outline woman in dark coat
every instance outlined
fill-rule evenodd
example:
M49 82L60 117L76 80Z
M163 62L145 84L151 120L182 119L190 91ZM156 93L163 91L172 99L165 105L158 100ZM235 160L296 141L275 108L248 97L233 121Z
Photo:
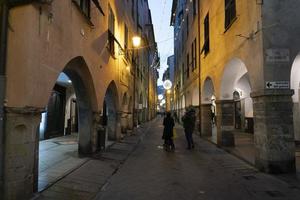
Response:
M166 150L174 150L175 148L175 146L173 140L173 129L175 125L174 120L172 117L170 112L169 111L164 119L163 123L164 127L163 135L162 139L166 140L165 141L164 145Z

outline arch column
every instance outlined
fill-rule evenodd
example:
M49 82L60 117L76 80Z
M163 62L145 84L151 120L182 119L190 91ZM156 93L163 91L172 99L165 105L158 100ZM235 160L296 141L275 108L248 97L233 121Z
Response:
M264 90L251 93L251 97L253 98L254 118L255 124L254 130L255 134L255 164L258 169L270 173L280 173L295 172L295 147L293 131L293 104L292 100L293 90Z
M44 110L44 108L30 107L6 107L5 131L6 135L5 142L5 149L4 172L5 172L4 183L4 199L27 199L31 198L34 192L37 191L38 183L38 174L39 152L39 136L38 130L41 119L41 114Z
M216 116L217 134L217 143L218 145L222 145L222 134L223 136L224 132L233 131L234 129L234 101L232 100L217 100L216 103L216 108L217 112Z
M121 131L121 133L126 135L127 134L128 124L128 113L125 111L126 112L122 111L120 115Z
M123 116L123 112L121 111L117 111L116 120L116 137L117 141L120 141L121 140L123 136L122 137L121 124L121 120Z
M102 124L101 126L102 121L101 116L101 112L93 112L93 127L91 135L91 144L92 152L96 152L99 147L98 140L99 142L99 138L97 137L101 137L98 134L99 129L102 128Z
M133 118L132 120L133 117L132 112L129 112L127 115L127 129L131 131L132 129L133 131Z
M201 136L208 137L208 136L212 136L212 131L211 114L211 104L207 103L208 104L202 104L201 107Z

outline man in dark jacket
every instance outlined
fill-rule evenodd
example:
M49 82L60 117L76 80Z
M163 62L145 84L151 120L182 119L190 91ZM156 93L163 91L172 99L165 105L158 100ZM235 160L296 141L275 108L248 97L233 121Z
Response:
M187 149L191 149L194 148L194 144L192 135L195 128L195 124L196 120L195 112L194 108L188 108L185 113L183 117L182 118L183 125L185 133L186 138L188 145Z
M166 150L174 150L175 148L175 146L173 140L173 129L175 125L174 120L172 117L170 112L169 111L164 119L163 123L164 127L163 135L162 139L166 140L165 141L165 146Z

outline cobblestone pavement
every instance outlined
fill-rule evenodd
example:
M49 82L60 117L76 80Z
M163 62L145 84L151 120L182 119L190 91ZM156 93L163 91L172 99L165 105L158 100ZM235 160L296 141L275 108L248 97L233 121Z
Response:
M126 138L123 142L117 143L111 147L111 149L103 154L99 154L40 194L35 198L40 199L58 199L71 200L75 199L114 200L154 200L158 199L179 200L191 200L195 199L216 200L227 200L259 199L263 200L274 199L300 199L300 181L287 182L273 176L265 174L259 172L249 165L235 157L218 148L212 144L195 136L195 140L196 146L194 150L185 150L186 146L183 131L181 127L177 127L177 132L179 136L176 140L176 152L165 152L162 148L162 142L161 137L163 128L161 124L163 119L159 118L138 129L136 136Z
M108 182L95 199L100 200L152 200L156 199L163 200L192 200L196 199L215 200L227 200L259 199L263 200L272 199L300 199L300 185L290 185L279 179L269 175L261 173L249 165L211 144L195 136L196 148L192 151L184 149L186 146L182 128L178 127L177 132L180 137L176 141L176 151L173 153L164 151L161 147L162 142L161 137L162 132L161 119L154 123L143 141L122 167Z

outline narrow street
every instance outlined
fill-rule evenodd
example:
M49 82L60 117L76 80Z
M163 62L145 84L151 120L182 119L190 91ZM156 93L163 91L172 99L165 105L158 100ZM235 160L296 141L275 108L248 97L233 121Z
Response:
M161 136L163 128L162 123L162 118L159 117L153 121L140 127L137 131L137 135L126 138L121 143L117 143L104 153L96 156L79 168L63 178L41 194L38 199L94 199L101 200L114 199L118 200L165 199L176 199L180 200L187 199L218 199L222 200L227 199L235 199L239 200L246 199L299 199L300 193L300 183L289 184L273 176L258 172L256 169L212 144L199 138L198 136L194 136L196 146L194 150L186 150L185 138L181 126L177 126L178 137L175 142L176 146L176 152L165 152L162 148L162 143Z

